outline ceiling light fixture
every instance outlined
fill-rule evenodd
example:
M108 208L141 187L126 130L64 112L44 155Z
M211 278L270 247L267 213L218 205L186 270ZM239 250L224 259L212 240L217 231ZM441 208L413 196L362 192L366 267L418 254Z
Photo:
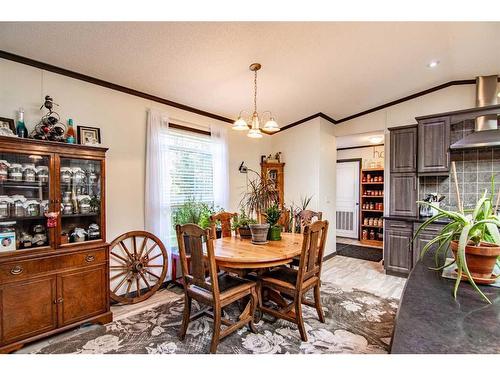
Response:
M261 69L262 65L258 63L254 63L250 65L249 69L254 72L254 106L253 113L249 116L248 120L245 120L242 115L245 111L241 111L239 115L232 128L235 130L249 130L247 136L251 138L262 138L262 132L260 128L261 119L264 119L264 114L269 114L269 120L265 124L263 128L264 132L273 133L279 131L280 129L271 112L269 111L264 111L260 116L257 110L257 71ZM248 123L252 124L250 129Z
M370 136L368 139L370 143L374 144L378 144L382 142L384 138L382 135L376 135L374 136Z
M430 68L434 68L441 62L438 60L433 60L431 61L426 65Z

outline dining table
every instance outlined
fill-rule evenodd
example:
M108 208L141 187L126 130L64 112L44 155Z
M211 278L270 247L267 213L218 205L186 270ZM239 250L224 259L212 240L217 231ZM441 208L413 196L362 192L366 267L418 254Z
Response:
M302 248L303 234L299 233L281 233L281 240L275 241L269 241L264 244L253 244L251 240L233 236L220 238L214 241L214 248L216 264L220 267L238 270L259 270L286 264L291 263L294 257L299 256Z

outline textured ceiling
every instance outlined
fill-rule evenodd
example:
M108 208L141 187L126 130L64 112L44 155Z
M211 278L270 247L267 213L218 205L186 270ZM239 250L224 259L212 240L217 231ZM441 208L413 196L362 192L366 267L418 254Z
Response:
M253 77L247 66L253 62L260 62L264 67L259 73L259 110L273 110L282 126L319 111L337 119L451 80L472 78L477 75L500 73L500 23L360 23L326 22L321 23L259 22L244 23L174 22L139 23L123 22L89 23L0 23L0 49L112 82L234 119L241 109L249 109L252 104ZM441 61L437 68L431 70L425 66L433 58Z

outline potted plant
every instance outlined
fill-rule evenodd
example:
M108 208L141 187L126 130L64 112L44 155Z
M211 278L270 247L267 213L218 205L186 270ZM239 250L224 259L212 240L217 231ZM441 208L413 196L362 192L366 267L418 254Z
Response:
M267 222L270 226L268 235L268 239L272 241L276 241L281 240L281 235L282 227L279 225L277 225L281 215L281 212L277 204L273 204L267 209L265 214Z
M278 203L278 193L273 183L262 177L257 172L253 171L258 177L248 182L247 191L243 196L242 201L242 206L246 207L247 211L252 218L253 214L257 219L258 223L249 224L252 237L252 242L255 244L263 244L267 243L267 237L270 225L267 223L262 223L262 217L266 210L272 205Z
M251 233L249 225L251 224L255 224L258 222L257 221L249 217L248 216L245 212L243 208L240 211L240 215L234 220L233 221L232 229L238 232L240 236L240 238L251 238Z
M422 224L416 232L414 238L424 229L433 222L446 218L450 220L449 224L445 225L438 236L427 243L422 250L420 255L421 259L433 245L437 244L435 256L437 266L439 254L447 254L450 246L454 256L454 260L434 269L441 270L455 263L457 271L457 277L454 287L453 294L455 298L461 280L465 278L486 302L492 303L476 285L494 283L498 275L492 275L495 264L499 263L500 249L500 235L499 231L500 219L496 214L500 196L500 191L495 206L494 201L494 183L492 178L492 192L489 197L486 190L473 209L462 209L457 183L456 187L458 200L458 211L447 211L432 203L419 201L418 203L430 206L437 210L438 214L430 218ZM453 164L452 169L456 176Z

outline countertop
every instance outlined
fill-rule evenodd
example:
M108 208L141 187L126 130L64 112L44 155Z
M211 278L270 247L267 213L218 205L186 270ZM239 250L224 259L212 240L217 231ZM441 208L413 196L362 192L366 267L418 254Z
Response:
M397 313L391 348L391 353L434 353L500 353L500 288L485 286L480 287L487 297L492 301L491 305L482 300L479 294L466 282L461 283L455 300L452 295L454 280L441 278L441 271L432 271L427 268L434 265L433 254L428 254L423 261L419 261L409 275Z

